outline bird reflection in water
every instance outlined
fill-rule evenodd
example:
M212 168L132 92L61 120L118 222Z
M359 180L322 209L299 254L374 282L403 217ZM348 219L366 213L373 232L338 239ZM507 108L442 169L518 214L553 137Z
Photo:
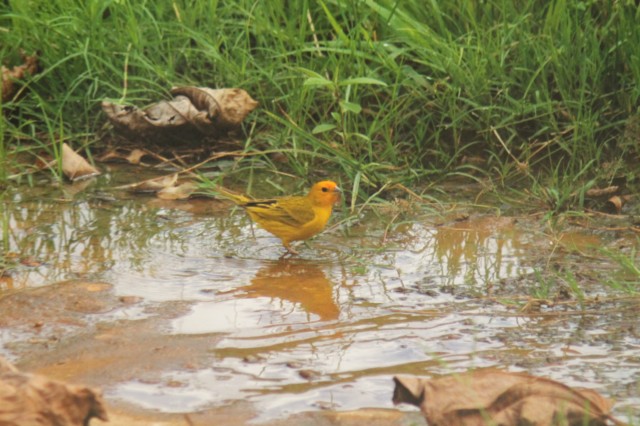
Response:
M247 297L265 297L282 299L299 306L307 313L317 315L321 321L337 320L339 316L339 309L333 297L333 286L324 273L317 265L301 261L293 262L289 260L280 260L259 270L251 281L251 284L240 289L245 292Z

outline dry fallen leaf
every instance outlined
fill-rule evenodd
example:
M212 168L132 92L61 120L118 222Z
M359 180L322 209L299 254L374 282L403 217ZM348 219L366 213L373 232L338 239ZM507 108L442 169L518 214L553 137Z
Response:
M140 164L141 160L143 156L147 155L147 152L144 151L139 149L133 149L129 154L129 155L125 157L127 161L131 164L135 165Z
M409 403L420 407L429 425L448 426L520 425L549 425L554 424L602 426L609 424L624 425L609 414L611 406L609 401L594 391L588 390L573 389L558 382L525 374L482 370L430 379L411 376L395 376L394 380L396 385L393 398L394 403Z
M93 176L100 174L98 170L90 164L82 157L71 149L66 143L63 143L62 150L62 169L64 174L72 181L82 178Z
M197 188L197 184L193 182L185 182L179 185L166 187L157 192L157 197L165 200L181 200L189 198L193 194Z
M116 160L126 160L126 155L122 153L121 153L119 149L113 149L108 151L107 151L96 157L95 156L96 161L101 162L108 162Z
M133 165L137 165L141 163L141 160L144 156L149 155L149 152L137 148L130 151L123 149L113 149L104 153L95 159L96 161L103 162L107 162L116 160L120 160L125 161Z
M67 384L59 381L51 380L43 376L21 373L7 361L0 358L0 425L7 426L56 426L60 425L79 426L87 426L91 418L96 417L104 421L108 421L108 416L100 392L86 387Z
M22 55L25 64L9 69L3 66L0 67L0 71L2 76L2 102L5 103L12 99L18 89L15 84L16 81L24 79L28 75L35 75L38 71L38 59L37 55L27 56L23 54Z
M206 112L206 117L201 116L202 122L206 127L202 131L206 133L206 129L211 123L217 128L225 128L237 126L243 121L246 116L258 106L258 102L253 99L246 91L237 88L227 89L212 89L204 87L173 87L170 92L176 97L185 96L200 112Z
M607 196L614 194L619 191L619 186L611 186L604 188L592 188L588 190L585 192L585 196L592 198Z
M220 136L240 124L249 113L257 107L258 103L244 90L235 88L231 89L216 89L193 87L177 87L170 91L176 97L169 101L161 101L142 110L132 106L120 105L105 101L102 104L102 108L117 132L132 140L145 139L155 141L163 141L183 143L190 140L202 138L206 136Z
M608 199L605 205L605 211L609 211L618 214L620 214L625 204L633 198L633 195L627 195L623 196L615 195Z

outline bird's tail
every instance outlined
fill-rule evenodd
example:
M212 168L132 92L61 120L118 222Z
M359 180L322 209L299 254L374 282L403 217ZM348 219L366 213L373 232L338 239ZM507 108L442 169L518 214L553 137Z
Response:
M252 199L243 194L237 193L221 186L216 186L215 194L234 202L235 203L240 205L248 202L252 201Z

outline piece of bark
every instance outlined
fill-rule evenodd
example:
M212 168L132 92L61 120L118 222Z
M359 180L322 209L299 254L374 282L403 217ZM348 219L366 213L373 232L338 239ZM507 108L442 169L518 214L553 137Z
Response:
M512 373L496 371L474 371L431 379L409 376L395 376L394 380L396 385L393 398L394 403L408 403L419 406L430 426L537 425L541 426L555 424L601 426L611 424L624 425L609 414L611 407L610 401L591 390L573 389L558 382L521 373Z

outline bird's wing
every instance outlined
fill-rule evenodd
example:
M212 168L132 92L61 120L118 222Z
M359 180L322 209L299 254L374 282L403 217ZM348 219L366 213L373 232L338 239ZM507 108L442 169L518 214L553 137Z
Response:
M272 220L296 227L301 226L311 221L315 218L315 213L305 197L291 197L291 198L250 201L242 204L242 206L254 214L266 220Z

